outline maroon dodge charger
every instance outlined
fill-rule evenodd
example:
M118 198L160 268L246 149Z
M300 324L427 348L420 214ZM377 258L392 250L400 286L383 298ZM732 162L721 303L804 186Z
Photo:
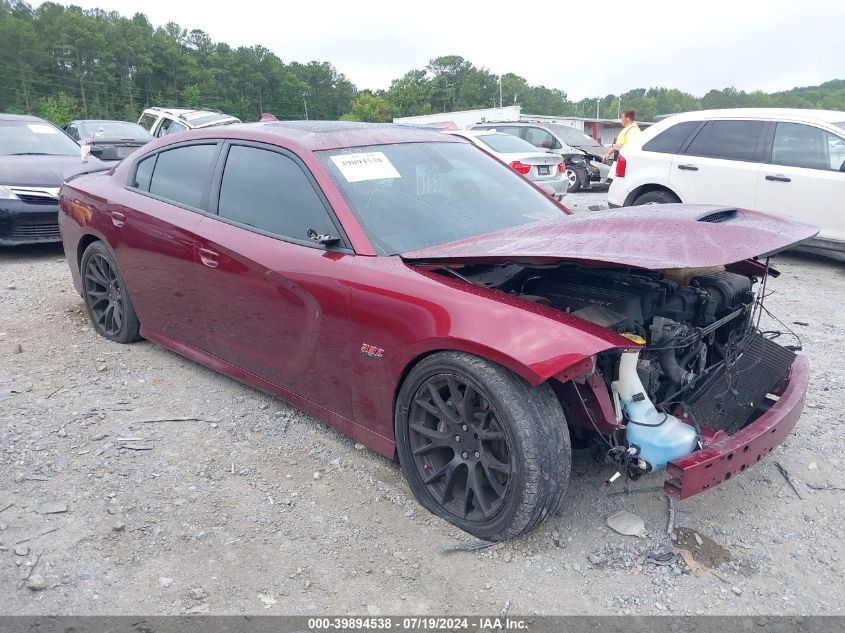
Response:
M575 216L503 163L458 137L411 127L331 122L268 122L180 133L148 144L108 171L77 176L62 185L60 228L75 286L99 335L122 344L146 338L207 366L287 400L389 458L397 459L415 496L427 509L480 538L501 541L532 529L557 508L568 484L572 446L589 449L631 479L664 470L666 495L687 498L747 470L787 437L802 411L809 369L799 345L759 328L765 284L778 275L766 257L815 234L815 228L748 210L707 206L667 205Z

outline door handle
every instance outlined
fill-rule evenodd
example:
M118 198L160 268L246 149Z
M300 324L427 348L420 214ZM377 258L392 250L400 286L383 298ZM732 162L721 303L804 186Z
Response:
M678 165L678 169L682 170L691 171L698 171L698 167L694 165L688 164L680 164L682 165Z
M765 175L765 179L769 181L787 182L791 182L791 179L780 174L776 175Z
M111 218L113 225L119 228L124 226L126 221L125 215L119 212L111 211Z
M211 268L216 268L219 263L219 257L220 257L218 253L206 248L199 248L198 251L201 262L205 265Z

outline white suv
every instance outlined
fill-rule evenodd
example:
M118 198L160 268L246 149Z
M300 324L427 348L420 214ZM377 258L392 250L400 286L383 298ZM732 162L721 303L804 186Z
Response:
M845 112L813 110L756 108L701 111L673 115L650 127L623 148L608 195L610 207L673 202L709 203L757 210L785 215L821 227L820 234L804 248L845 260Z
M240 119L215 110L152 107L144 110L137 123L146 129L155 137L159 137L192 129L204 128L241 122Z

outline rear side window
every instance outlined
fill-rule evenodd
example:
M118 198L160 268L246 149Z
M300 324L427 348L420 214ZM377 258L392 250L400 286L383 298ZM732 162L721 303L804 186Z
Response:
M258 148L234 145L230 148L221 183L218 211L219 216L272 234L299 240L307 240L309 229L321 234L337 236L338 232L310 181L297 163L287 156L273 151Z
M689 121L676 124L665 130L643 145L643 150L671 154L677 153L693 131L700 125L700 121Z
M776 126L773 142L771 162L778 165L791 166L812 169L840 171L845 164L845 141L824 130L809 125L793 123L779 122Z
M764 121L722 120L708 122L704 129L699 132L687 150L686 154L698 156L732 160L751 161L755 159L757 145L765 125Z
M145 191L149 191L150 184L156 159L156 155L153 155L139 162L138 164L130 186Z
M531 127L526 129L526 135L525 139L530 143L536 147L546 149L555 149L560 147L560 145L552 135L552 134L545 130L538 128Z
M150 193L183 205L202 209L205 195L210 183L213 159L217 148L217 144L203 144L186 146L160 152L152 176L149 188Z

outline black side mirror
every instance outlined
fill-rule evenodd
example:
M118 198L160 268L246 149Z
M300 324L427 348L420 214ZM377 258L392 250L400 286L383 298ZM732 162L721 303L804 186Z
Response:
M104 148L97 146L92 146L89 153L97 158L100 158L104 152Z

